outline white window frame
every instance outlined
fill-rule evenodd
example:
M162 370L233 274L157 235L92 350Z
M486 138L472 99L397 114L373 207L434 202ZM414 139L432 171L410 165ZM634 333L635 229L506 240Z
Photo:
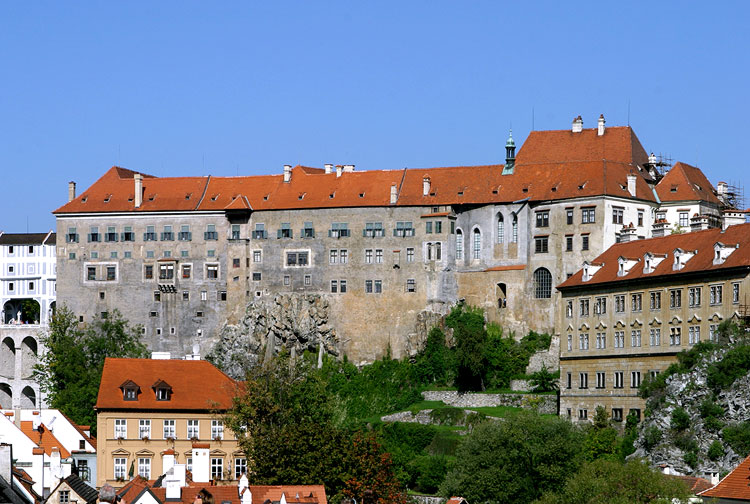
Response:
M117 439L121 438L126 439L127 437L127 419L115 419L114 430L114 438Z
M194 438L199 439L200 437L200 420L194 419L187 419L187 438L190 439Z

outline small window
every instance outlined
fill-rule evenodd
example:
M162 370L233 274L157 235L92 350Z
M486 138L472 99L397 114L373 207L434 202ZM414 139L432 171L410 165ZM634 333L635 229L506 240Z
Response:
M262 280L262 276L261 272L253 272L252 276L252 280L257 282Z
M218 300L221 301L226 301L227 299L227 292L225 291L219 291L218 294Z
M182 297L183 301L189 301L189 291L183 291Z
M206 267L206 278L210 280L214 280L218 279L218 275L219 267L217 264L207 264Z
M415 279L407 279L406 287L406 291L410 293L416 292L416 286Z

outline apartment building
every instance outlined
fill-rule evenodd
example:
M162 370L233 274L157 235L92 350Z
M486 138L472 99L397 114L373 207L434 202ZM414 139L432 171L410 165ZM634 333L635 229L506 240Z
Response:
M674 362L678 353L701 341L716 341L718 325L724 320L746 319L750 316L750 223L733 226L616 244L593 260L584 262L583 268L557 287L561 295L561 309L558 313L558 324L561 341L560 366L561 375L560 414L582 421L590 420L597 405L603 406L614 421L622 421L631 410L640 415L646 403L637 396L638 388L646 376L658 374Z
M56 235L52 232L45 233L13 234L0 232L0 408L31 408L43 406L38 384L31 378L40 348L40 332L46 329L55 306L56 290Z
M118 359L108 358L105 362L96 405L97 417L97 488L107 483L117 488L122 487L132 474L151 480L165 473L175 463L181 463L193 471L193 454L196 449L211 481L235 480L247 470L246 458L239 448L234 434L223 426L222 414L231 406L238 384L207 361L166 359Z
M143 325L143 337L152 350L187 354L197 345L201 353L209 351L223 322L236 323L246 315L246 306L283 294L325 297L326 312L317 319L335 330L335 350L359 361L376 358L390 348L396 358L418 350L430 324L459 300L484 308L489 319L517 333L553 330L556 319L552 287L572 275L584 260L592 260L618 240L650 236L659 204L654 191L660 177L631 127L606 127L603 116L588 130L579 116L568 130L532 131L517 154L512 136L507 140L505 164L416 169L356 171L353 165L326 165L322 168L286 165L279 175L231 177L153 177L115 166L79 196L71 182L68 203L56 210L61 300L85 322L118 308L130 322ZM291 303L292 319L300 314Z

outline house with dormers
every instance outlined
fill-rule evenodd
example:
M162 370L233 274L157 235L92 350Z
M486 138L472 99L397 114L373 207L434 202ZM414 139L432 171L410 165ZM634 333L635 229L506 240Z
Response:
M194 462L198 465L197 455L205 468L205 482L235 480L246 471L247 463L232 431L224 428L222 415L232 404L232 399L238 391L238 384L207 361L167 359L120 359L108 358L105 362L96 405L97 413L97 487L108 483L116 488L122 487L131 476L138 474L149 481L163 474L176 463L180 463L195 473Z
M719 228L616 244L590 262L585 262L580 270L557 287L562 305L557 324L561 340L560 363L560 414L582 422L590 420L597 406L602 405L613 420L622 421L631 411L640 416L645 403L638 395L638 388L645 377L664 370L675 361L678 353L701 341L716 340L718 327L722 321L750 318L750 224L740 224L723 229Z

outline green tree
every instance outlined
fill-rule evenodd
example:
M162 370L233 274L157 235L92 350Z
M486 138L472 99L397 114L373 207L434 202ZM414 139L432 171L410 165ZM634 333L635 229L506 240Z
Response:
M532 413L524 412L507 418L502 422L481 424L462 442L456 453L455 461L440 489L441 495L461 495L471 502L530 502L546 491L560 491L567 477L577 471L582 461L583 433L575 426L565 419L543 417Z
M538 393L549 392L557 390L558 388L557 378L555 374L549 372L546 366L543 364L541 370L534 372L531 376L530 383L532 386L532 392Z
M148 357L147 348L140 341L138 328L132 328L116 309L105 319L98 319L91 324L83 326L79 324L74 314L65 307L61 307L52 318L48 334L40 339L46 349L35 368L35 378L44 392L51 407L59 409L79 424L90 425L94 434L96 429L96 414L94 410L105 357L126 357L133 358Z
M416 364L419 378L422 383L432 383L445 384L448 378L450 354L445 342L445 333L438 327L433 327L429 333L423 349L418 356Z
M478 308L466 307L461 305L454 308L446 318L446 324L454 330L453 334L455 343L456 373L456 385L459 390L484 390L484 378L487 368L487 334L483 311Z
M616 504L649 503L670 504L675 499L680 502L685 502L689 495L688 487L680 480L666 476L652 469L641 460L631 460L625 463L609 460L599 459L585 465L572 477L568 480L562 490L545 493L541 499L537 500L535 504L597 504L601 503Z

